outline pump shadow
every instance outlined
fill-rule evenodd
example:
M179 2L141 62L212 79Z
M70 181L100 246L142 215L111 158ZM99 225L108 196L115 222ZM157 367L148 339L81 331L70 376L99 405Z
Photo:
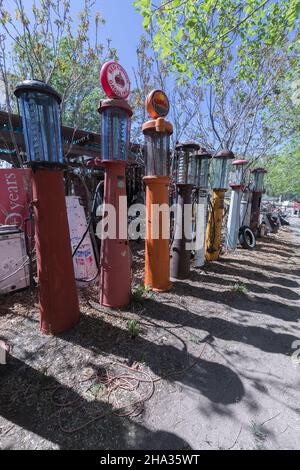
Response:
M279 247L284 249L284 247L287 247L290 251L290 249L299 250L300 246L299 244L290 242L287 242L283 240L282 239L278 240L275 238L264 238L262 239L264 244L276 247ZM296 231L295 233L294 231L294 235L297 235Z
M82 314L80 324L70 332L63 335L64 340L74 343L100 354L107 353L124 358L130 366L133 362L139 362L146 357L145 361L147 366L157 375L170 382L176 381L193 388L213 402L227 405L241 399L244 394L244 387L238 375L227 366L201 358L201 354L204 344L200 345L196 355L188 353L184 340L171 331L169 344L164 344L165 341L160 339L162 330L155 327L158 339L149 340L140 335L133 340L129 332L119 328L105 321L103 317ZM165 320L163 313L166 305L150 301L145 302L146 311L153 306L161 312L161 319ZM148 318L152 318L152 314L144 312ZM223 393L229 381L231 386ZM169 333L165 327L166 336ZM89 334L93 330L93 335Z
M300 276L300 269L288 269L280 268L276 266L268 264L264 264L262 268L259 269L263 270L262 269L268 272L282 274L292 275L296 276ZM252 267L258 270L259 268L258 264L254 262L250 261L246 259L242 259L242 264L251 268ZM241 264L241 260L239 259L231 258L227 258L222 261L225 265L226 263ZM294 281L288 280L289 279L285 280L292 284L296 287L300 285ZM272 256L270 253L270 258L272 258Z
M299 249L299 244L291 242L288 242L284 240L280 237L281 238L271 237L263 237L258 239L259 241L265 245L270 246L278 247L281 249L287 247L288 250L295 250ZM294 230L290 230L292 231L294 236L298 234Z
M221 275L227 275L234 276L238 278L243 278L255 281L258 280L270 284L277 284L281 285L285 287L299 287L299 283L293 280L280 276L273 276L271 277L263 273L268 271L282 273L280 274L296 275L294 276L300 275L300 270L278 271L268 266L264 265L263 269L259 269L259 267L255 262L242 261L245 266L256 268L256 271L252 270L245 270L245 267L240 267L241 264L241 260L227 259L223 262L215 262L211 264L205 268L205 272L214 273L214 272ZM239 266L231 265L231 263L239 264Z
M273 246L269 247L270 246L266 246L260 247L262 246L257 245L257 249L256 251L263 253L265 253L271 255L281 256L283 258L299 257L295 254L294 250L285 249L285 251L281 250L283 249L278 249L278 247L277 246Z
M257 314L269 316L287 321L288 322L297 322L300 318L300 307L292 306L267 298L257 297L259 296L250 297L243 293L226 290L227 291L220 291L209 289L206 287L200 287L177 281L174 285L177 295L187 295L204 300L227 305L230 307Z
M188 443L175 434L164 431L151 431L137 422L127 418L120 418L112 414L111 406L104 402L96 402L87 401L73 389L62 384L53 377L47 377L15 357L10 357L7 366L1 366L0 397L0 415L11 423L33 433L65 450L91 449L106 450L136 449L147 450L177 450L190 449ZM20 443L15 440L13 429L6 434L1 436L1 449L20 449ZM61 413L62 425L68 429L79 427L98 414L105 414L109 415L95 421L78 432L64 433L59 426L58 413ZM59 397L75 404L62 409L56 406L51 397L55 389L59 389ZM27 445L32 441L27 438ZM8 424L7 429L12 425ZM20 440L24 438L23 434Z
M197 312L192 311L190 308L184 307L181 309L175 306L164 303L161 309L158 303L153 300L148 300L150 309L146 309L152 313L143 312L143 316L176 324L182 324L197 329L206 331L210 335L229 341L234 341L251 345L265 352L277 354L291 354L291 343L299 338L290 334L278 333L266 328L233 322L227 320L216 316L204 316ZM174 287L179 295L191 295L203 299L207 289L195 288L182 282L176 282L176 286ZM211 296L209 300L213 302L227 303L224 293L218 293L217 299L214 291L210 291ZM254 310L250 311L254 313L261 313Z
M298 300L300 297L300 295L291 289L275 285L269 286L263 286L256 284L258 283L243 282L243 284L247 290L247 291L256 293L269 294L267 293L273 294L288 300ZM223 286L227 286L232 287L241 280L239 279L227 279L223 277L220 277L207 274L201 274L192 270L190 276L190 280L192 281L205 283Z

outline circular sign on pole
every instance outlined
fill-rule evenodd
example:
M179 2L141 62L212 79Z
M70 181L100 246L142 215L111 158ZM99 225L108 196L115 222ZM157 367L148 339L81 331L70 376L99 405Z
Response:
M130 81L126 71L121 65L114 61L109 61L104 64L101 69L100 76L100 82L106 95L110 98L114 98L127 99L130 93Z
M146 109L150 117L154 118L155 119L159 117L164 117L168 114L169 110L169 101L167 95L161 90L156 89L151 91L148 95L146 99Z

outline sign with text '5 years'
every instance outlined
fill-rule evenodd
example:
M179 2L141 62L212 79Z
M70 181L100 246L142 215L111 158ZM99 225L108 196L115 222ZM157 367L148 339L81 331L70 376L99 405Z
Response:
M15 225L19 227L23 230L25 229L24 224L25 219L29 217L29 206L31 199L31 169L24 169L6 168L4 169L0 169L0 224L5 225Z

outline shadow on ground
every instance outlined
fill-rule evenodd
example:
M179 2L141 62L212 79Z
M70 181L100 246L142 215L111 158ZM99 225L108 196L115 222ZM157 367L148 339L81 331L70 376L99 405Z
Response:
M163 431L151 431L140 424L128 419L121 419L111 413L111 407L106 403L87 401L73 389L61 384L53 377L48 377L15 358L11 358L10 362L1 373L1 390L0 413L2 417L26 430L38 435L63 449L130 449L190 449L185 441L174 434ZM75 432L63 432L60 428L60 423L66 431L73 430L94 418L105 415L82 429ZM18 448L18 443L6 438L7 444L2 449ZM62 408L56 404L66 402L71 404ZM53 391L57 392L53 401Z

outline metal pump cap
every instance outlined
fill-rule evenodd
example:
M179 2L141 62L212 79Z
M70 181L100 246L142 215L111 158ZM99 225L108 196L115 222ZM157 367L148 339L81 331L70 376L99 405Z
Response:
M232 165L238 166L240 165L244 165L248 164L248 161L243 159L238 159L240 160L236 160L232 162Z
M175 146L176 150L184 150L188 149L195 150L199 150L200 147L196 142L192 141L185 141L187 142L179 143Z
M264 168L261 167L253 169L251 173L267 173L267 170Z
M196 154L195 156L199 158L204 158L202 159L206 158L208 159L212 158L212 154L205 148L204 147L200 147L200 148Z
M53 88L49 85L42 81L38 80L25 80L22 82L18 83L14 91L14 93L16 97L20 97L21 96L23 92L28 92L32 91L34 92L41 93L55 97L58 103L60 104L62 100L61 95Z
M106 99L100 100L97 111L101 114L105 109L110 108L118 108L124 110L128 115L130 117L132 116L133 112L130 106L126 100L118 98L110 98Z
M231 150L225 149L221 149L215 156L215 158L222 158L233 159L235 157L234 154Z

